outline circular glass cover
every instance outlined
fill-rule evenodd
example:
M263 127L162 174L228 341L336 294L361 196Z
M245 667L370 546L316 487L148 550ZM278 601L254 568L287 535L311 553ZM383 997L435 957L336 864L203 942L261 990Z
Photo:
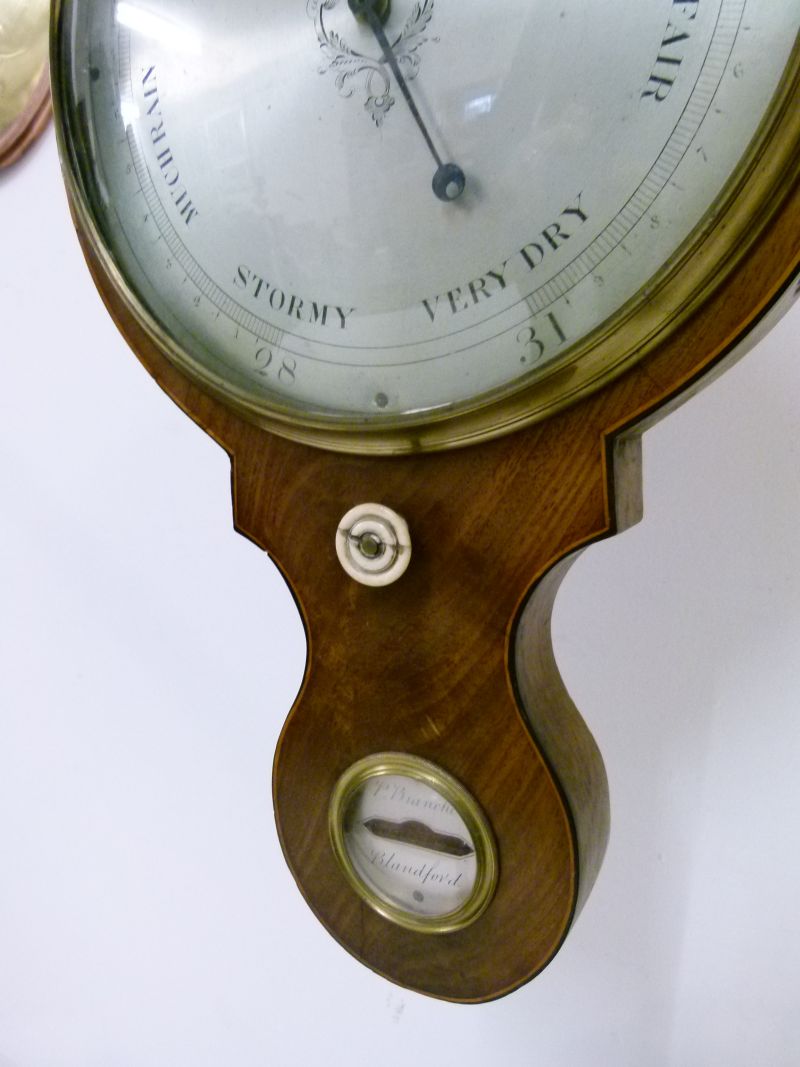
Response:
M493 892L496 876L495 848L488 825L476 803L461 785L432 763L402 754L379 754L358 762L349 769L337 785L331 807L330 825L333 847L345 873L355 890L384 916L412 929L442 932L464 927L485 909Z
M699 243L735 190L745 158L793 84L800 7L795 0L578 0L569 4L473 0L297 0L59 0L56 58L62 130L79 204L126 296L173 361L233 402L285 424L364 429L429 424L550 381L563 399L637 350L719 272L719 259L687 258L687 240ZM623 345L617 337L600 363L575 366L620 317L638 324ZM661 292L679 253L690 281L672 295ZM731 255L741 253L751 233L728 225Z

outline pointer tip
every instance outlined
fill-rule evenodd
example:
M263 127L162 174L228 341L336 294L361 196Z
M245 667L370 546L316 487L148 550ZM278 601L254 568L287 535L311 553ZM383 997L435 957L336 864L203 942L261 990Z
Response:
M450 202L455 200L463 193L466 183L464 172L455 163L447 163L439 166L434 175L432 183L433 190L437 198L445 202Z

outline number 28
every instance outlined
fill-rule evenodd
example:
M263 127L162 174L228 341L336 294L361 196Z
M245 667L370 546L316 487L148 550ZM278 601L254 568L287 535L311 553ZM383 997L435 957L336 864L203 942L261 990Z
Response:
M264 377L277 377L278 381L285 385L294 385L296 378L296 360L290 356L284 356L276 370L274 354L271 348L265 346L258 349L255 355L255 365L256 373Z

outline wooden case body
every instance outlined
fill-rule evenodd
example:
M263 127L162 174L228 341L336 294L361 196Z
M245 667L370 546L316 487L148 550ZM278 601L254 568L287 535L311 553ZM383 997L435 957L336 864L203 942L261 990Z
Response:
M559 679L550 637L550 613L559 582L577 550L636 521L640 512L639 434L646 423L696 388L776 302L791 299L800 246L800 192L793 186L765 232L720 290L655 350L620 377L557 415L512 434L456 450L391 457L334 453L282 438L252 424L197 387L170 364L125 309L99 259L84 240L86 256L105 301L131 346L162 388L231 455L235 526L274 558L294 593L309 639L305 680L283 730L274 765L274 810L286 860L311 907L334 936L364 963L398 983L441 998L470 1002L497 998L527 981L552 959L588 894L601 864L609 827L608 788L600 753ZM498 840L499 886L487 911L468 928L439 936L406 930L382 918L354 894L336 863L327 832L328 804L337 779L355 761L381 750L406 752L431 760L462 782L479 802ZM381 590L358 585L337 562L333 537L343 513L362 501L386 503L409 521L413 543L413 564L399 582Z

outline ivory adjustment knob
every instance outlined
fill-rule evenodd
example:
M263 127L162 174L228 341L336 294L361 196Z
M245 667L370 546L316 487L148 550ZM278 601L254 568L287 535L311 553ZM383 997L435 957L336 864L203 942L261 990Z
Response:
M408 525L403 518L391 509L381 504L369 503L356 506L345 514L339 524L336 535L336 551L342 567L350 577L362 584L375 587L388 585L399 579L408 567L411 554L411 543Z

